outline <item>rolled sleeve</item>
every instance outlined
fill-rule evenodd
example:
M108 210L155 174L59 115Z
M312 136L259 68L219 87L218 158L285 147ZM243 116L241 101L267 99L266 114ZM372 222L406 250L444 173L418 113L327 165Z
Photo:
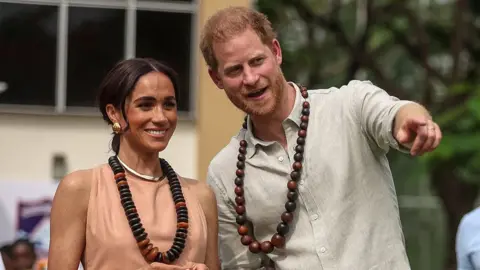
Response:
M387 152L390 147L403 152L408 152L409 150L399 144L393 136L393 126L397 112L403 106L414 102L410 101L404 101L388 94L387 92L368 81L352 81L350 85L354 91L353 95L353 107L355 111L354 113L358 116L362 129L367 135L371 141L375 142L377 146Z
M216 195L218 207L219 244L219 250L221 265L221 269L228 270L239 270L260 269L261 265L261 258L247 251L249 248L242 245L237 231L236 217L233 203L228 197L225 188L214 174L213 170L209 166L207 177L207 183L214 191Z

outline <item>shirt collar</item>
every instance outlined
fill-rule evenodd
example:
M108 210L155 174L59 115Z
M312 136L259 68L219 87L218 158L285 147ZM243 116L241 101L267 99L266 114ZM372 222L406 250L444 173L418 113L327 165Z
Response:
M247 142L247 152L246 157L251 159L256 152L259 146L265 147L273 144L275 142L267 142L260 140L253 135L252 130L252 123L250 117L251 116L247 116L247 129L245 133L245 139ZM294 106L292 110L289 115L283 122L284 123L288 121L293 121L291 122L295 123L299 128L301 120L300 120L302 109L302 98L299 87L293 82L287 82L295 88L295 101Z
M299 128L301 123L301 119L300 119L303 107L302 102L303 104L303 96L302 98L300 89L297 84L293 83L294 82L289 82L289 84L293 86L295 89L296 93L294 106L291 112L287 118L288 119L292 121L293 121Z

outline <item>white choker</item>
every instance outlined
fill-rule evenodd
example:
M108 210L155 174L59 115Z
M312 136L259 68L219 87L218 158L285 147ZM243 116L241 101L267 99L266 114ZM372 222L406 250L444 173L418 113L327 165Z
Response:
M145 180L152 181L159 181L164 179L165 177L165 175L159 176L158 177L154 176L144 175L137 172L129 167L117 156L118 160L123 167L128 171L133 174Z

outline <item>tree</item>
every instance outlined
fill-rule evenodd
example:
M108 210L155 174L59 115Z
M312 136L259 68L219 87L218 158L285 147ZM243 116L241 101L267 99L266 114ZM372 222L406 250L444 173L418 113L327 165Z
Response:
M432 193L440 199L445 215L445 223L447 228L445 269L455 269L455 237L458 225L463 215L472 209L479 190L480 158L480 68L480 0L437 1L389 0L257 0L257 8L268 16L277 31L283 49L284 59L283 68L287 77L310 87L325 87L342 85L352 79L368 79L395 96L420 102L430 110L444 132L442 144L436 151L421 158L415 164L426 169ZM393 161L405 158L394 154L390 157ZM411 181L421 181L417 178Z

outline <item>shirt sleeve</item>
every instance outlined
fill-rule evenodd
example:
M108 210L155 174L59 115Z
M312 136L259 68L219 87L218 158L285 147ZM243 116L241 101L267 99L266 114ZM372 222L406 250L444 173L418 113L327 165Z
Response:
M398 111L402 106L414 102L400 100L394 96L390 96L387 92L368 81L353 81L349 84L353 89L353 105L354 113L357 117L363 130L370 140L374 142L377 146L387 152L390 147L403 152L408 152L409 150L399 144L393 136L393 127L395 118Z
M456 239L456 244L457 264L459 270L473 270L480 269L480 220L479 211L473 211L463 217L458 228Z
M474 251L470 256L470 260L473 268L471 268L472 270L475 269L475 270L480 269L480 252L478 251Z
M221 269L226 270L240 270L261 269L261 258L248 251L248 247L241 244L239 235L237 231L236 215L233 203L228 197L225 188L214 174L209 166L207 177L207 182L215 192L217 200L218 208L219 243L219 250L221 265Z

